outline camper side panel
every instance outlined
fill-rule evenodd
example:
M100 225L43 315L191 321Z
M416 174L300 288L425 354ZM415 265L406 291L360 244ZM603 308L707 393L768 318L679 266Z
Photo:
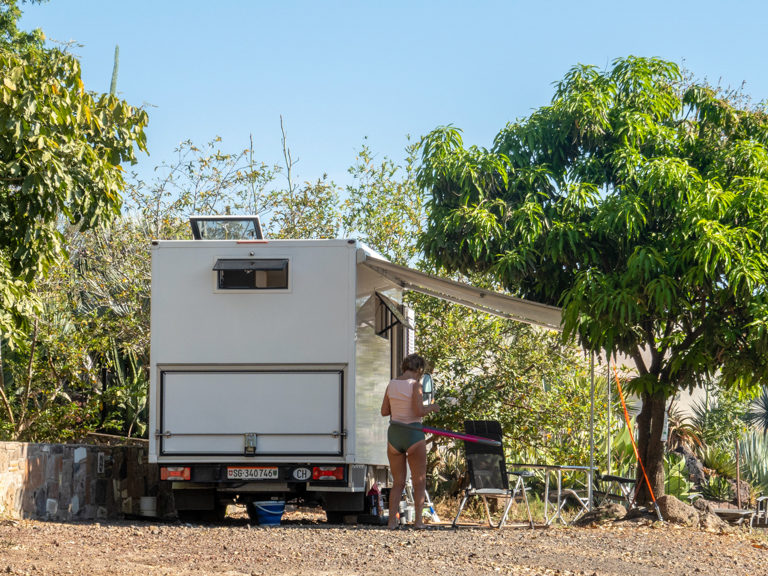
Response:
M278 241L265 244L240 244L225 241L158 242L152 250L152 369L150 430L164 434L159 438L151 434L150 459L176 463L193 454L194 461L229 462L243 459L247 434L262 434L249 461L303 454L323 454L337 460L354 451L354 438L326 435L346 430L354 420L354 397L349 383L354 365L354 247L341 242L300 242ZM252 258L288 260L289 288L278 290L218 290L214 268L219 261ZM303 443L293 432L305 433ZM166 436L170 431L188 436Z
M344 246L313 246L307 243L294 246L286 242L261 245L203 241L197 242L163 242L154 247L152 266L152 350L154 363L246 364L299 364L346 363L349 355L349 342L353 335L354 294L350 294L349 278L355 273L349 250ZM275 259L286 258L289 263L289 288L285 290L224 291L216 289L216 274L213 269L219 259L246 259L250 257Z

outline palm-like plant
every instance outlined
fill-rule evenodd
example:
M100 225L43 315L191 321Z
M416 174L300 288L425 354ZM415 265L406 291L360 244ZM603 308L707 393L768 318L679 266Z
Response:
M673 402L668 409L668 429L667 450L672 451L681 446L684 446L692 450L703 445L699 429L692 421L690 417L684 413L677 403Z
M744 419L748 426L764 435L768 434L768 388L763 388L760 395L752 401L745 415Z
M756 431L750 431L740 441L740 452L742 468L746 478L764 494L768 494L768 437L763 433Z

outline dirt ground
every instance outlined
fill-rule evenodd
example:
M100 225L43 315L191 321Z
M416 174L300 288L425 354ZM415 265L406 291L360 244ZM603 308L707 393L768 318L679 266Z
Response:
M768 533L762 528L713 533L645 520L618 522L608 526L541 528L505 527L498 531L478 526L453 529L448 525L433 525L425 530L402 529L390 532L382 527L330 525L325 522L324 515L309 511L287 512L280 527L251 527L244 513L235 513L216 525L152 522L132 520L79 523L62 523L38 521L0 521L0 574L117 576L240 575L420 575L424 574L457 575L499 574L516 575L658 576L665 575L768 575Z

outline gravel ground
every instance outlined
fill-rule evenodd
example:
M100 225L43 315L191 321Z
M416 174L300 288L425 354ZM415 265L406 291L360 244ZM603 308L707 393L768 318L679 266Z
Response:
M280 527L251 527L243 514L237 514L216 525L128 521L80 523L61 523L24 520L0 522L0 574L49 575L81 574L90 576L201 575L399 575L439 574L444 576L490 574L527 575L644 575L768 575L768 533L761 528L714 533L647 521L620 522L605 526L534 529L510 527L495 531L484 527L463 527L455 531L446 525L433 525L425 530L400 529L392 532L380 527L329 525L320 514L299 511L286 514Z

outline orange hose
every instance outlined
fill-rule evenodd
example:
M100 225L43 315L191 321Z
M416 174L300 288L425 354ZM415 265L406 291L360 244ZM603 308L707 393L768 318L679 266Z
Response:
M614 368L614 373L626 423L630 432L629 436L638 462L641 468L642 472L659 519L663 520L650 483L635 441L630 419L626 405L619 377L615 365Z

